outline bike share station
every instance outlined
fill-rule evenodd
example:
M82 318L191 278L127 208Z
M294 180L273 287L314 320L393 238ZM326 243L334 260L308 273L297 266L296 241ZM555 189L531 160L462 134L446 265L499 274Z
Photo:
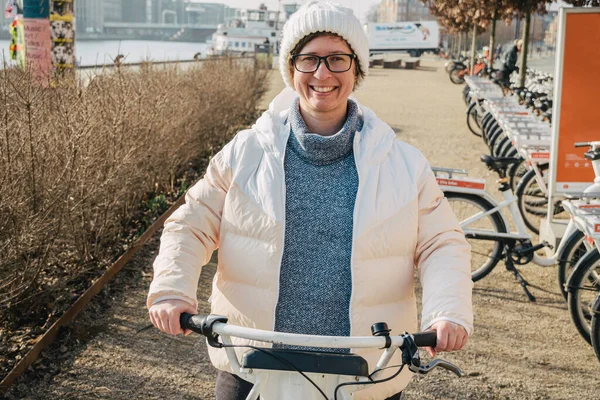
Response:
M487 191L485 180L466 176L468 171L446 168L433 168L439 184L457 217L472 248L471 276L473 281L483 279L501 261L515 277L530 301L537 300L528 288L531 284L520 274L518 267L531 263L545 267L558 265L559 284L562 293L567 299L567 279L577 259L575 255L580 248L587 251L600 246L600 138L597 132L596 93L600 93L600 76L588 74L600 65L600 55L596 51L600 36L600 13L597 8L563 8L560 12L559 41L554 81L552 76L531 70L527 71L525 87L513 86L511 96L495 82L487 78L475 76L465 77L466 85L463 94L467 108L467 124L472 133L484 140L490 152L480 158L499 177L496 188L502 195L498 198ZM574 287L572 291L583 291L589 288ZM534 242L538 234L541 241ZM546 256L539 254L544 248ZM474 123L480 131L473 129ZM594 183L594 170L597 177Z
M600 170L594 171L591 163L600 156L600 143L589 146L584 144L600 140L600 120L598 116L598 93L600 93L600 75L592 71L600 71L600 54L597 47L600 42L600 12L593 8L561 8L559 16L555 78L552 136L548 182L548 211L547 218L543 219L540 229L540 239L545 240L555 248L564 236L568 220L555 218L556 209L561 199L576 199L570 203L577 208L588 213L599 212L598 216L586 218L586 235L591 242L590 233L600 233L600 203L597 199L600 195ZM553 249L545 248L550 254Z

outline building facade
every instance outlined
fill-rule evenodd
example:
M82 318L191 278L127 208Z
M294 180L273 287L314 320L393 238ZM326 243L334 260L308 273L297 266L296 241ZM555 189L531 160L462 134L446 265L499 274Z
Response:
M382 0L378 8L378 22L394 22L411 21L432 20L436 18L430 15L428 7L424 5L418 0Z
M187 16L190 24L206 25L223 24L235 17L235 9L220 3L195 3L189 3L186 8Z
M82 33L84 32L93 34L102 33L104 25L104 4L103 0L77 0L75 4L75 24L77 32Z
M121 5L122 15L122 22L127 23L145 23L147 18L147 0L124 0Z
M123 8L123 4L132 0L125 0L127 1L119 0L102 0L103 4L104 22L123 22L122 16Z

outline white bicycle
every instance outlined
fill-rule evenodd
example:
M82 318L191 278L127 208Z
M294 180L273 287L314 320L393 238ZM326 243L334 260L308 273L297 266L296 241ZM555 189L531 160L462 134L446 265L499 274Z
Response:
M504 260L506 269L513 273L531 302L536 300L528 289L529 284L521 275L515 266L533 263L542 266L552 266L558 263L566 264L574 256L581 243L583 236L576 233L583 230L583 225L571 216L563 236L570 240L562 240L551 256L543 257L535 252L550 245L544 242L533 245L531 235L528 231L517 203L518 198L512 191L506 171L520 159L509 157L495 157L484 155L480 158L489 169L499 174L498 189L502 194L503 201L499 202L485 190L485 180L466 177L466 171L446 168L433 168L439 185L453 209L472 248L471 270L473 282L481 279L489 274L500 260ZM589 198L598 198L600 193L591 192L586 194L582 193L577 196L586 199L581 207L590 207ZM590 158L600 184L600 156L595 159ZM501 211L507 208L516 228L516 232L509 231L509 221ZM576 143L576 147L590 146L594 155L600 142ZM560 267L559 280L562 286L566 280L566 265ZM571 215L575 215L576 211L570 211ZM573 207L567 207L568 211Z
M506 269L513 273L530 301L536 300L528 288L529 284L515 267L533 262L541 266L551 266L556 264L556 257L541 257L535 252L550 245L545 242L534 245L517 205L518 198L513 193L506 172L509 167L520 160L515 158L497 158L484 155L481 160L500 177L498 190L502 193L503 201L499 202L485 190L485 181L458 175L466 175L467 171L447 168L433 168L439 185L457 217L468 241L472 247L471 276L473 281L480 280L489 274L500 260L504 260ZM516 228L516 232L509 231L509 221L500 210L507 209ZM578 228L570 222L564 235L569 235Z
M260 396L260 400L339 400L352 400L352 393L367 386L387 381L400 374L406 365L414 373L425 374L438 367L454 372L458 376L462 376L462 370L445 360L435 359L426 365L421 365L418 347L436 347L436 333L432 331L413 335L406 333L396 336L391 335L386 323L376 323L371 327L372 337L345 337L292 334L254 329L227 324L227 317L215 315L194 315L183 313L180 319L182 329L189 329L206 337L207 344L213 347L222 348L226 353L233 372L238 376L254 384L246 400L255 400ZM234 346L230 337L235 337L283 345L322 348L375 348L382 349L382 354L374 370L369 373L367 361L358 355L316 351L305 351L277 348L265 348L250 346ZM402 353L402 365L387 367L393 355L399 348ZM381 372L389 368L396 368L397 372L390 377L382 378ZM239 360L234 350L237 347L249 347Z

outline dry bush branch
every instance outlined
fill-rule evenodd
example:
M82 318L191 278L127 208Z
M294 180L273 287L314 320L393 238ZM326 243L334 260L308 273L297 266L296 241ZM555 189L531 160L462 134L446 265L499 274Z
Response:
M17 304L47 318L49 304L56 304L58 299L71 297L67 282L90 274L90 265L94 265L97 273L120 252L124 240L132 237L131 224L143 201L148 201L157 193L176 193L179 179L188 169L201 165L255 115L255 106L266 90L266 72L243 60L216 60L191 66L143 64L138 70L123 68L102 72L85 84L59 80L50 88L41 88L34 83L31 73L5 68L0 74L0 250L0 319L8 323L17 321Z

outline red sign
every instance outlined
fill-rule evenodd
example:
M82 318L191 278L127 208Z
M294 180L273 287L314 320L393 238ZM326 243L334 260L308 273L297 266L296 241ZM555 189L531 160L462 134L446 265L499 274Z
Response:
M582 209L598 209L600 208L600 204L586 204L584 205L580 205L579 208Z
M548 152L533 152L529 154L532 159L547 159L550 157L550 153Z
M461 180L441 178L436 178L438 185L443 186L457 187L464 188L469 188L483 190L485 189L485 183L483 182L475 181Z
M556 183L552 192L580 191L592 183L594 179L594 173L589 161L584 158L584 154L588 147L574 148L576 142L600 141L600 133L598 129L598 94L600 90L600 74L596 73L590 74L589 71L600 71L600 54L597 50L600 39L600 12L596 9L562 9L561 11L561 32L562 68L557 71L556 77L560 88L559 95L553 100L558 112L558 122L554 128L554 142L556 146L551 163Z
M32 69L34 75L41 85L46 86L49 82L49 77L52 65L51 60L51 43L50 21L47 19L39 19L27 18L23 20L24 24L24 38L26 50L26 62Z

